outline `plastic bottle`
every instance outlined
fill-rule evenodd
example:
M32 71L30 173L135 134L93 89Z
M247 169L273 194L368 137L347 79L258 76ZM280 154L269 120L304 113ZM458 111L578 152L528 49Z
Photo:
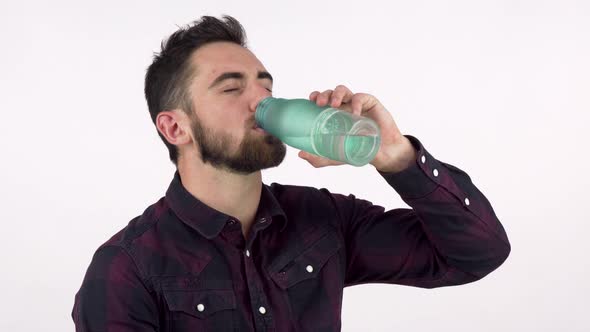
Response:
M343 162L356 166L362 166L372 161L379 149L381 140L379 127L373 120L327 106L321 107L308 99L287 99L267 97L258 104L255 115L258 126L279 139L288 145L326 158Z

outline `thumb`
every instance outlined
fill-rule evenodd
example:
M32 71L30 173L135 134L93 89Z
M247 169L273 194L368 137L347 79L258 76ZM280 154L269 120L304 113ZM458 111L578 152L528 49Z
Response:
M299 157L303 159L307 159L309 158L309 154L308 153L304 151L300 151L298 154Z

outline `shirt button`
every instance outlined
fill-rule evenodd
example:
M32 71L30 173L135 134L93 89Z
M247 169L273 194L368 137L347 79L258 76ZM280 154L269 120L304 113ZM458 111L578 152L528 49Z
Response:
M246 250L246 256L249 257L250 257L250 253L249 250Z
M260 221L260 223L265 223L266 222L266 218L261 218Z
M306 268L306 270L310 273L314 272L313 271L313 267L310 265L309 264Z
M426 162L426 158L424 154L421 158L421 162L424 164Z
M264 315L266 313L266 309L262 306L259 308L259 312Z
M438 177L438 170L436 169L434 169L433 173L435 177Z
M204 310L205 309L203 304L198 304L197 307L197 309L199 312L203 312Z
M468 198L464 198L466 199L464 200L466 205L469 206L470 204L470 202Z
M234 219L230 220L228 224L231 225L232 225L236 224L236 220L232 220Z

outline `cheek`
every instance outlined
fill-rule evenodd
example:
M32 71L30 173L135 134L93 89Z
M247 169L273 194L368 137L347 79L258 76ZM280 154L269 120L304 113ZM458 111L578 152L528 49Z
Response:
M233 136L238 137L242 137L246 131L246 127L250 122L253 126L254 113L248 111L248 108L244 106L244 101L240 102L239 98L231 98L203 98L199 103L199 108L197 113L203 124L214 130L229 133Z
M224 135L232 137L232 139L239 142L245 137L250 134L246 129L246 125L244 121L240 121L236 116L224 116L216 119L214 124L215 132L220 133Z

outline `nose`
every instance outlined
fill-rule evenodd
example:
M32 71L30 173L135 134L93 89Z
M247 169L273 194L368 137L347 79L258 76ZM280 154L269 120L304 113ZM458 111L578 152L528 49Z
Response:
M272 93L266 89L267 88L260 84L257 84L255 89L254 94L251 100L250 108L251 112L255 113L257 105L264 99L268 97L272 96Z

